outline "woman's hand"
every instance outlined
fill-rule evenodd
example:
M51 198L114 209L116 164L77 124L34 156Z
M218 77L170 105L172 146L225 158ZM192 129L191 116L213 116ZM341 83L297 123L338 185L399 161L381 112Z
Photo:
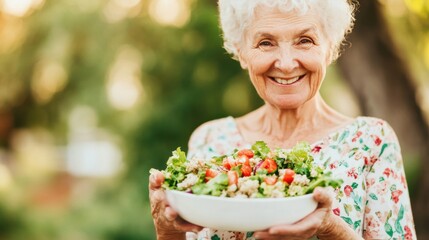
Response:
M319 239L348 239L346 240L355 239L362 239L341 219L332 213L331 209L333 198L333 193L332 188L323 188L319 187L314 190L314 199L318 202L318 206L316 210L303 219L293 224L274 226L265 231L255 232L254 237L257 239L277 240L284 239L308 239L317 235Z
M166 199L165 191L160 187L164 181L164 175L159 171L153 171L150 176L149 181L149 195L151 207L151 211L155 226L158 240L165 239L171 240L172 239L185 239L185 232L194 232L198 231L202 229L201 227L190 223L186 221L179 217L177 212L172 209L169 205Z

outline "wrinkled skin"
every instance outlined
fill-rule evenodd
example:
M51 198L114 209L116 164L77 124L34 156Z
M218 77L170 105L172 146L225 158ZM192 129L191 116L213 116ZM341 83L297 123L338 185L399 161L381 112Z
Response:
M177 212L172 209L169 205L166 199L165 191L160 187L164 181L164 177L162 173L158 171L154 171L150 176L149 181L149 196L151 207L151 211L155 226L158 240L164 239L168 240L175 239L185 239L185 232L196 232L202 229L202 227L192 224L186 221L179 217Z
M316 210L306 217L297 223L284 225L274 226L266 231L255 232L254 236L258 239L308 239L312 237L320 234L329 233L331 226L332 222L337 218L331 211L331 207L333 199L333 192L331 188L319 188L321 187L315 189L314 194L314 199L318 202L318 206Z

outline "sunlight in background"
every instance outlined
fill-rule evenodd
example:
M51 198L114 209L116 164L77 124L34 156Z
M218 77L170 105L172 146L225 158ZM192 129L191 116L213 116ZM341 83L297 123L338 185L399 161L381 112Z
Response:
M110 0L104 7L103 12L104 16L108 22L113 23L118 22L128 17L133 17L137 15L140 11L140 0Z
M0 48L0 54L6 54L12 52L21 46L24 41L26 33L25 23L20 19L9 17L2 17L0 23L0 37L1 41Z
M12 175L11 177L10 171L4 164L0 163L0 193L2 193L6 191L11 187L12 183Z
M128 46L123 46L120 50L115 61L111 67L108 76L106 88L109 101L113 107L119 110L127 110L135 107L144 96L143 87L141 83L141 73L140 69L142 61L142 58L138 50Z
M61 156L55 144L53 133L47 129L41 128L36 129L21 129L15 131L12 137L12 145L14 164L14 173L30 181L42 179L59 170L60 170L60 163Z
M63 90L66 85L67 81L67 72L62 64L57 61L47 60L42 60L36 64L31 83L31 87L33 95L35 99L38 103L43 104L49 102L55 94Z
M419 15L423 16L427 15L426 14L429 10L429 1L427 0L404 0L405 4L407 5L410 10Z
M188 0L152 0L149 7L149 13L152 18L159 23L163 25L168 25L172 26L181 27L185 25L188 21L190 17L191 7L191 2Z
M33 2L32 0L3 0L3 8L6 13L16 16L20 17L25 15L31 7Z
M126 8L130 9L136 6L140 3L140 0L114 0L118 5L124 8Z
M394 17L401 17L405 15L407 10L407 8L404 2L404 0L379 0L384 6L388 14Z
M76 106L71 112L68 119L69 127L69 142L66 151L66 170L74 176L83 177L111 177L117 175L122 168L122 153L115 141L113 136L104 129L100 129L97 125L97 116L94 110L87 106Z
M90 0L92 1L84 0L72 0L74 1L69 1L68 3L73 9L75 8L81 12L83 13L98 12L100 7L104 1L105 0Z
M111 177L116 175L121 167L122 154L118 147L110 141L104 140L95 140L91 141L72 142L68 147L67 152L67 169L72 175L80 177Z
M44 1L45 0L3 0L2 9L5 13L18 17L22 17L26 15L31 9L34 9L39 7L43 5Z

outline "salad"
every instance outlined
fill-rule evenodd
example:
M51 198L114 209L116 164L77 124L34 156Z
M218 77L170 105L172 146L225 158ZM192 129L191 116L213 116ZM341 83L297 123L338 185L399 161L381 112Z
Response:
M316 186L331 186L335 188L341 185L342 180L333 178L330 172L326 172L323 167L315 165L311 153L311 146L305 142L300 142L291 149L271 149L262 141L258 141L248 149L235 149L232 154L214 157L208 160L194 158L186 159L186 153L179 148L174 151L168 160L166 169L161 171L165 178L162 188L166 189L183 191L200 195L208 195L225 197L256 198L274 198L296 196L312 193Z

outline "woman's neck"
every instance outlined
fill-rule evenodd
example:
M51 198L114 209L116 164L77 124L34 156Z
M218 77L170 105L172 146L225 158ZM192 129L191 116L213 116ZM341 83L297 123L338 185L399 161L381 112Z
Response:
M266 142L271 147L276 147L289 148L293 146L299 141L307 141L311 143L321 139L329 134L329 133L338 129L351 121L351 119L337 112L328 106L321 97L318 95L306 103L301 107L297 109L290 109L286 110L277 108L274 106L267 104L256 110L238 119L237 122L240 132L246 141L251 142L262 140Z

